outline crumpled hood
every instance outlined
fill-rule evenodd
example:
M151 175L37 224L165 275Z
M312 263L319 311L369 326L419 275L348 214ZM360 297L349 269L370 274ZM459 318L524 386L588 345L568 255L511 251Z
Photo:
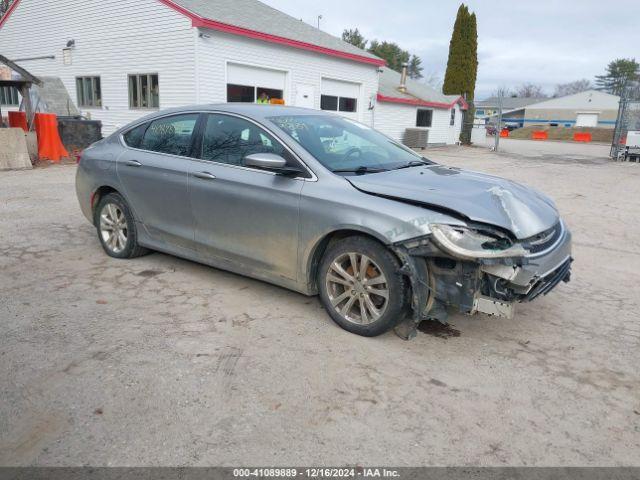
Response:
M559 216L554 204L549 198L529 188L507 180L492 176L440 165L431 165L426 167L416 167L371 174L345 177L352 185L363 192L416 202L440 207L457 212L472 221L495 225L511 231L518 239L528 238L552 227L558 222Z

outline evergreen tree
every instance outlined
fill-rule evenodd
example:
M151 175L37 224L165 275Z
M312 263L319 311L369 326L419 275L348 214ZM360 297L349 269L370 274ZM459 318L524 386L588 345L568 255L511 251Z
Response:
M640 65L633 59L616 59L608 64L606 73L604 75L596 76L596 84L599 89L615 95L621 95L626 84L631 81L640 81Z
M353 29L345 29L342 34L342 40L347 42L359 48L364 49L366 48L367 41L357 28Z
M342 34L342 40L351 44L359 48L365 49L369 42L369 46L368 51L385 60L388 67L398 72L402 72L402 64L408 64L408 76L413 79L419 79L423 77L422 73L423 69L421 60L417 55L412 55L395 43L391 42L374 40L370 42L361 34L357 28L352 29L345 29Z
M381 42L374 40L370 42L369 52L383 59L387 62L387 66L393 70L401 72L403 63L409 63L410 59L410 55L409 52L402 49L395 43L385 41Z
M463 129L461 136L462 143L470 143L470 138L473 119L473 110L471 106L474 98L478 64L477 55L477 21L475 13L470 13L467 5L461 4L458 11L450 43L449 55L443 88L444 93L450 95L461 95L465 97L470 105L470 109L465 114Z
M408 76L413 79L419 79L423 78L422 71L423 69L421 65L421 58L415 55L411 55L408 67Z
M14 0L0 0L0 20L9 9Z

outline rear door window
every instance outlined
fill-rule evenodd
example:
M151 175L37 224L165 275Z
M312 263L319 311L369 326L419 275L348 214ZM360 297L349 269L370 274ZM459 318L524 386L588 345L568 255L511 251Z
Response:
M145 133L139 148L155 152L181 156L190 156L191 152L192 139L198 116L198 114L184 114L167 117L156 120L150 123L148 128Z

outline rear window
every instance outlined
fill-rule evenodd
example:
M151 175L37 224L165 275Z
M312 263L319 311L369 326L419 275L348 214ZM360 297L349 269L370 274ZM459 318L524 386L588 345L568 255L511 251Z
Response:
M146 128L148 127L148 124L143 124L125 133L123 137L125 142L127 146L134 148L140 148Z

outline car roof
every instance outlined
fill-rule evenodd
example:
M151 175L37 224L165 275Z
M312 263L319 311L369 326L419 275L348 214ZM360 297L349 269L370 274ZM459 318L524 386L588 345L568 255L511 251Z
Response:
M135 122L136 123L172 114L178 114L184 112L202 111L200 112L212 111L234 113L258 119L264 119L270 117L296 115L309 115L328 114L328 112L323 112L315 109L277 105L244 103L220 103L216 104L206 104L190 105L165 109L153 113L142 118Z
M121 127L111 135L116 136L145 123L162 117L184 113L197 112L216 112L229 113L241 115L251 118L260 122L269 121L270 117L287 116L308 116L315 115L336 116L334 112L323 111L315 109L277 105L264 104L242 103L239 102L235 103L198 104L162 109L151 113L127 124Z

